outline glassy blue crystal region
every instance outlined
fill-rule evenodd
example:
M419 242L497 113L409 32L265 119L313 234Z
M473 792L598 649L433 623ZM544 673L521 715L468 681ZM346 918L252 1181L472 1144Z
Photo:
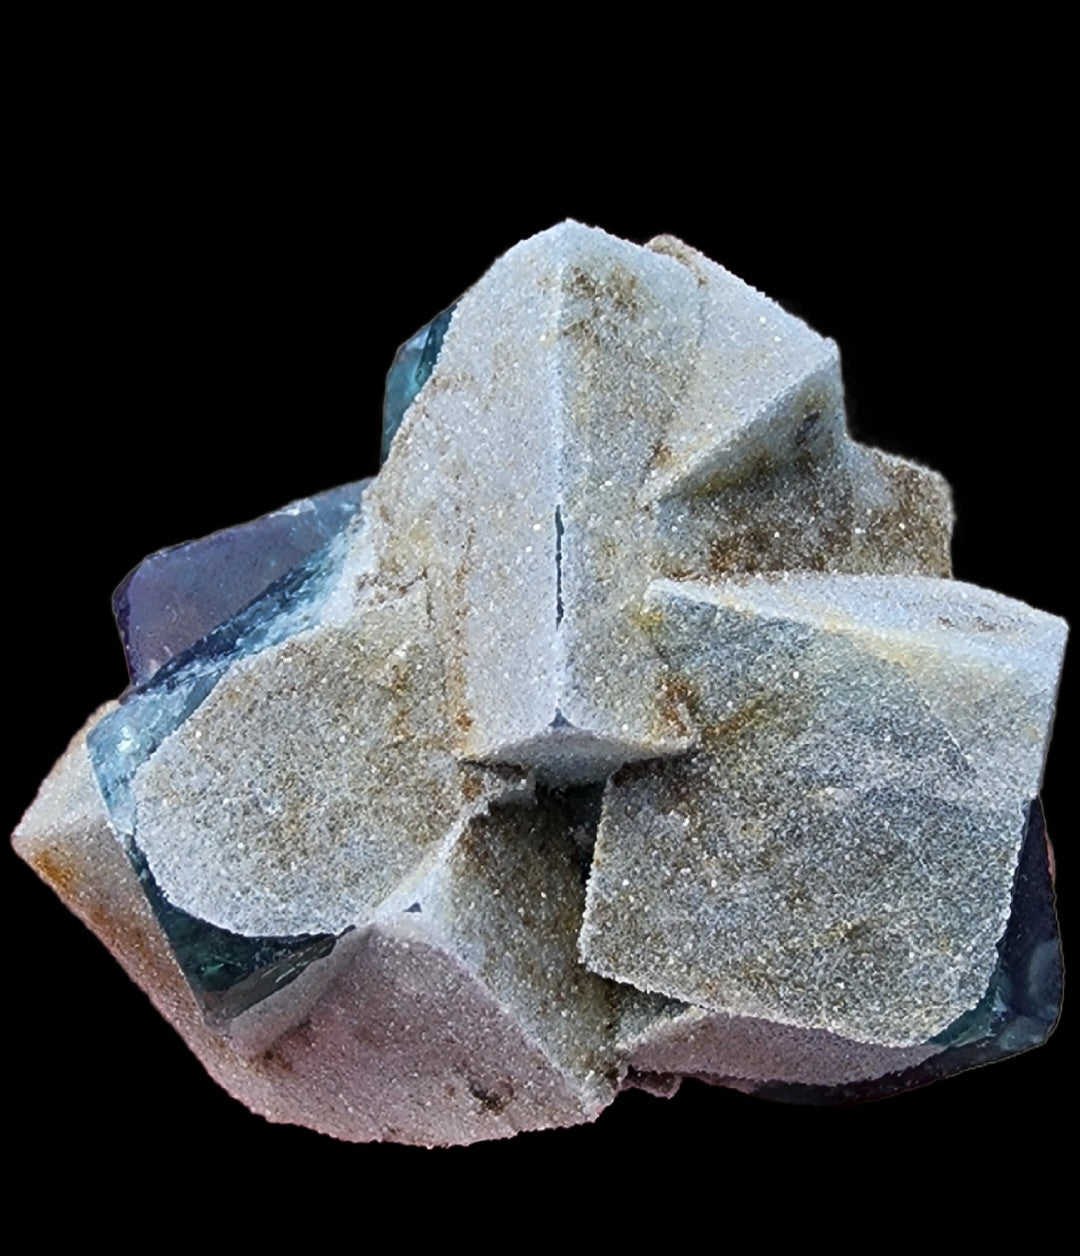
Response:
M998 962L983 998L976 1007L953 1023L935 1041L946 1049L913 1068L872 1080L839 1087L822 1087L770 1082L754 1090L760 1097L805 1104L841 1104L887 1097L1041 1045L1051 1035L1060 1014L1063 991L1063 965L1043 809L1037 798L1029 805L1026 829L1014 883L1010 918L998 946Z
M295 980L310 963L331 953L337 938L330 934L285 937L246 937L215 926L173 906L162 893L151 872L145 857L132 840L125 847L144 893L209 1024L222 1025Z
M256 521L154 555L132 573L118 591L114 605L134 682L116 710L101 720L87 739L90 758L112 820L148 900L207 1019L218 1024L239 1014L297 977L309 963L330 953L334 936L246 937L221 929L178 908L160 891L139 844L130 785L138 769L205 699L235 660L261 651L314 625L324 595L340 567L344 546L337 541L361 507L366 480L294 504Z
M418 331L398 348L387 376L384 397L380 460L385 463L393 440L409 407L433 372L457 301Z

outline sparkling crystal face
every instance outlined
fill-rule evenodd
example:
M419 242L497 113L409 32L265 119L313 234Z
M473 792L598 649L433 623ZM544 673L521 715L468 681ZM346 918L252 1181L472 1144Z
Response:
M1062 620L950 578L951 500L940 476L849 439L836 347L720 267L667 237L640 248L570 222L516 246L458 301L400 347L386 383L381 474L148 559L118 589L115 606L133 686L74 743L15 836L18 851L89 919L217 1077L252 1108L347 1139L459 1144L592 1119L628 1086L670 1094L686 1076L800 1104L882 1097L1039 1044L1055 1025L1061 996L1060 951L1039 789L1065 637Z
M755 1092L764 1097L799 1103L835 1103L885 1097L1042 1045L1054 1029L1060 1013L1063 990L1062 958L1044 820L1040 803L1036 799L1030 808L1014 886L1008 925L997 946L998 960L984 995L972 1010L961 1015L933 1040L941 1050L921 1063L882 1077L832 1086L819 1086L772 1082L760 1085Z

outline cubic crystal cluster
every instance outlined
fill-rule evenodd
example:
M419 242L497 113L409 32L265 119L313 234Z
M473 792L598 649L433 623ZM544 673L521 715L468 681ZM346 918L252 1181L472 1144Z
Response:
M225 1087L258 1113L350 1139L460 1144L592 1119L629 1085L671 1094L685 1075L796 1102L831 1102L892 1093L1042 1042L1058 1017L1062 972L1039 790L1067 627L1060 619L950 578L951 495L939 475L848 438L837 347L711 261L670 237L639 247L569 221L520 244L400 350L388 380L380 475L145 560L114 599L133 684L78 734L16 831L16 849L97 933Z

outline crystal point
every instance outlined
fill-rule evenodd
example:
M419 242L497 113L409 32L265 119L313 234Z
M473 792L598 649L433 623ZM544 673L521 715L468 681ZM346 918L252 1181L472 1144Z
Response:
M841 1103L893 1094L1040 1044L1058 1019L1062 970L1040 790L1067 630L1062 620L951 577L951 492L937 473L856 443L847 432L838 347L717 264L667 236L641 247L569 221L516 245L455 303L399 348L386 382L381 473L145 560L117 590L115 607L133 685L77 735L14 834L16 849L101 937L220 1082L254 1111L346 1139L451 1145L591 1121L627 1087L670 1096L685 1076L795 1103Z
M397 351L387 377L384 394L381 448L381 460L385 461L389 454L392 443L407 411L434 370L456 303L442 312L403 343Z

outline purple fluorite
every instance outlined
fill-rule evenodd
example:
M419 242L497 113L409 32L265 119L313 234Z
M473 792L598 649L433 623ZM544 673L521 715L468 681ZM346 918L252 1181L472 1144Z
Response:
M122 639L132 683L136 687L148 681L160 667L248 605L278 579L341 531L358 509L369 480L363 479L296 502L252 521L154 553L138 565L117 588L113 598L114 613Z

